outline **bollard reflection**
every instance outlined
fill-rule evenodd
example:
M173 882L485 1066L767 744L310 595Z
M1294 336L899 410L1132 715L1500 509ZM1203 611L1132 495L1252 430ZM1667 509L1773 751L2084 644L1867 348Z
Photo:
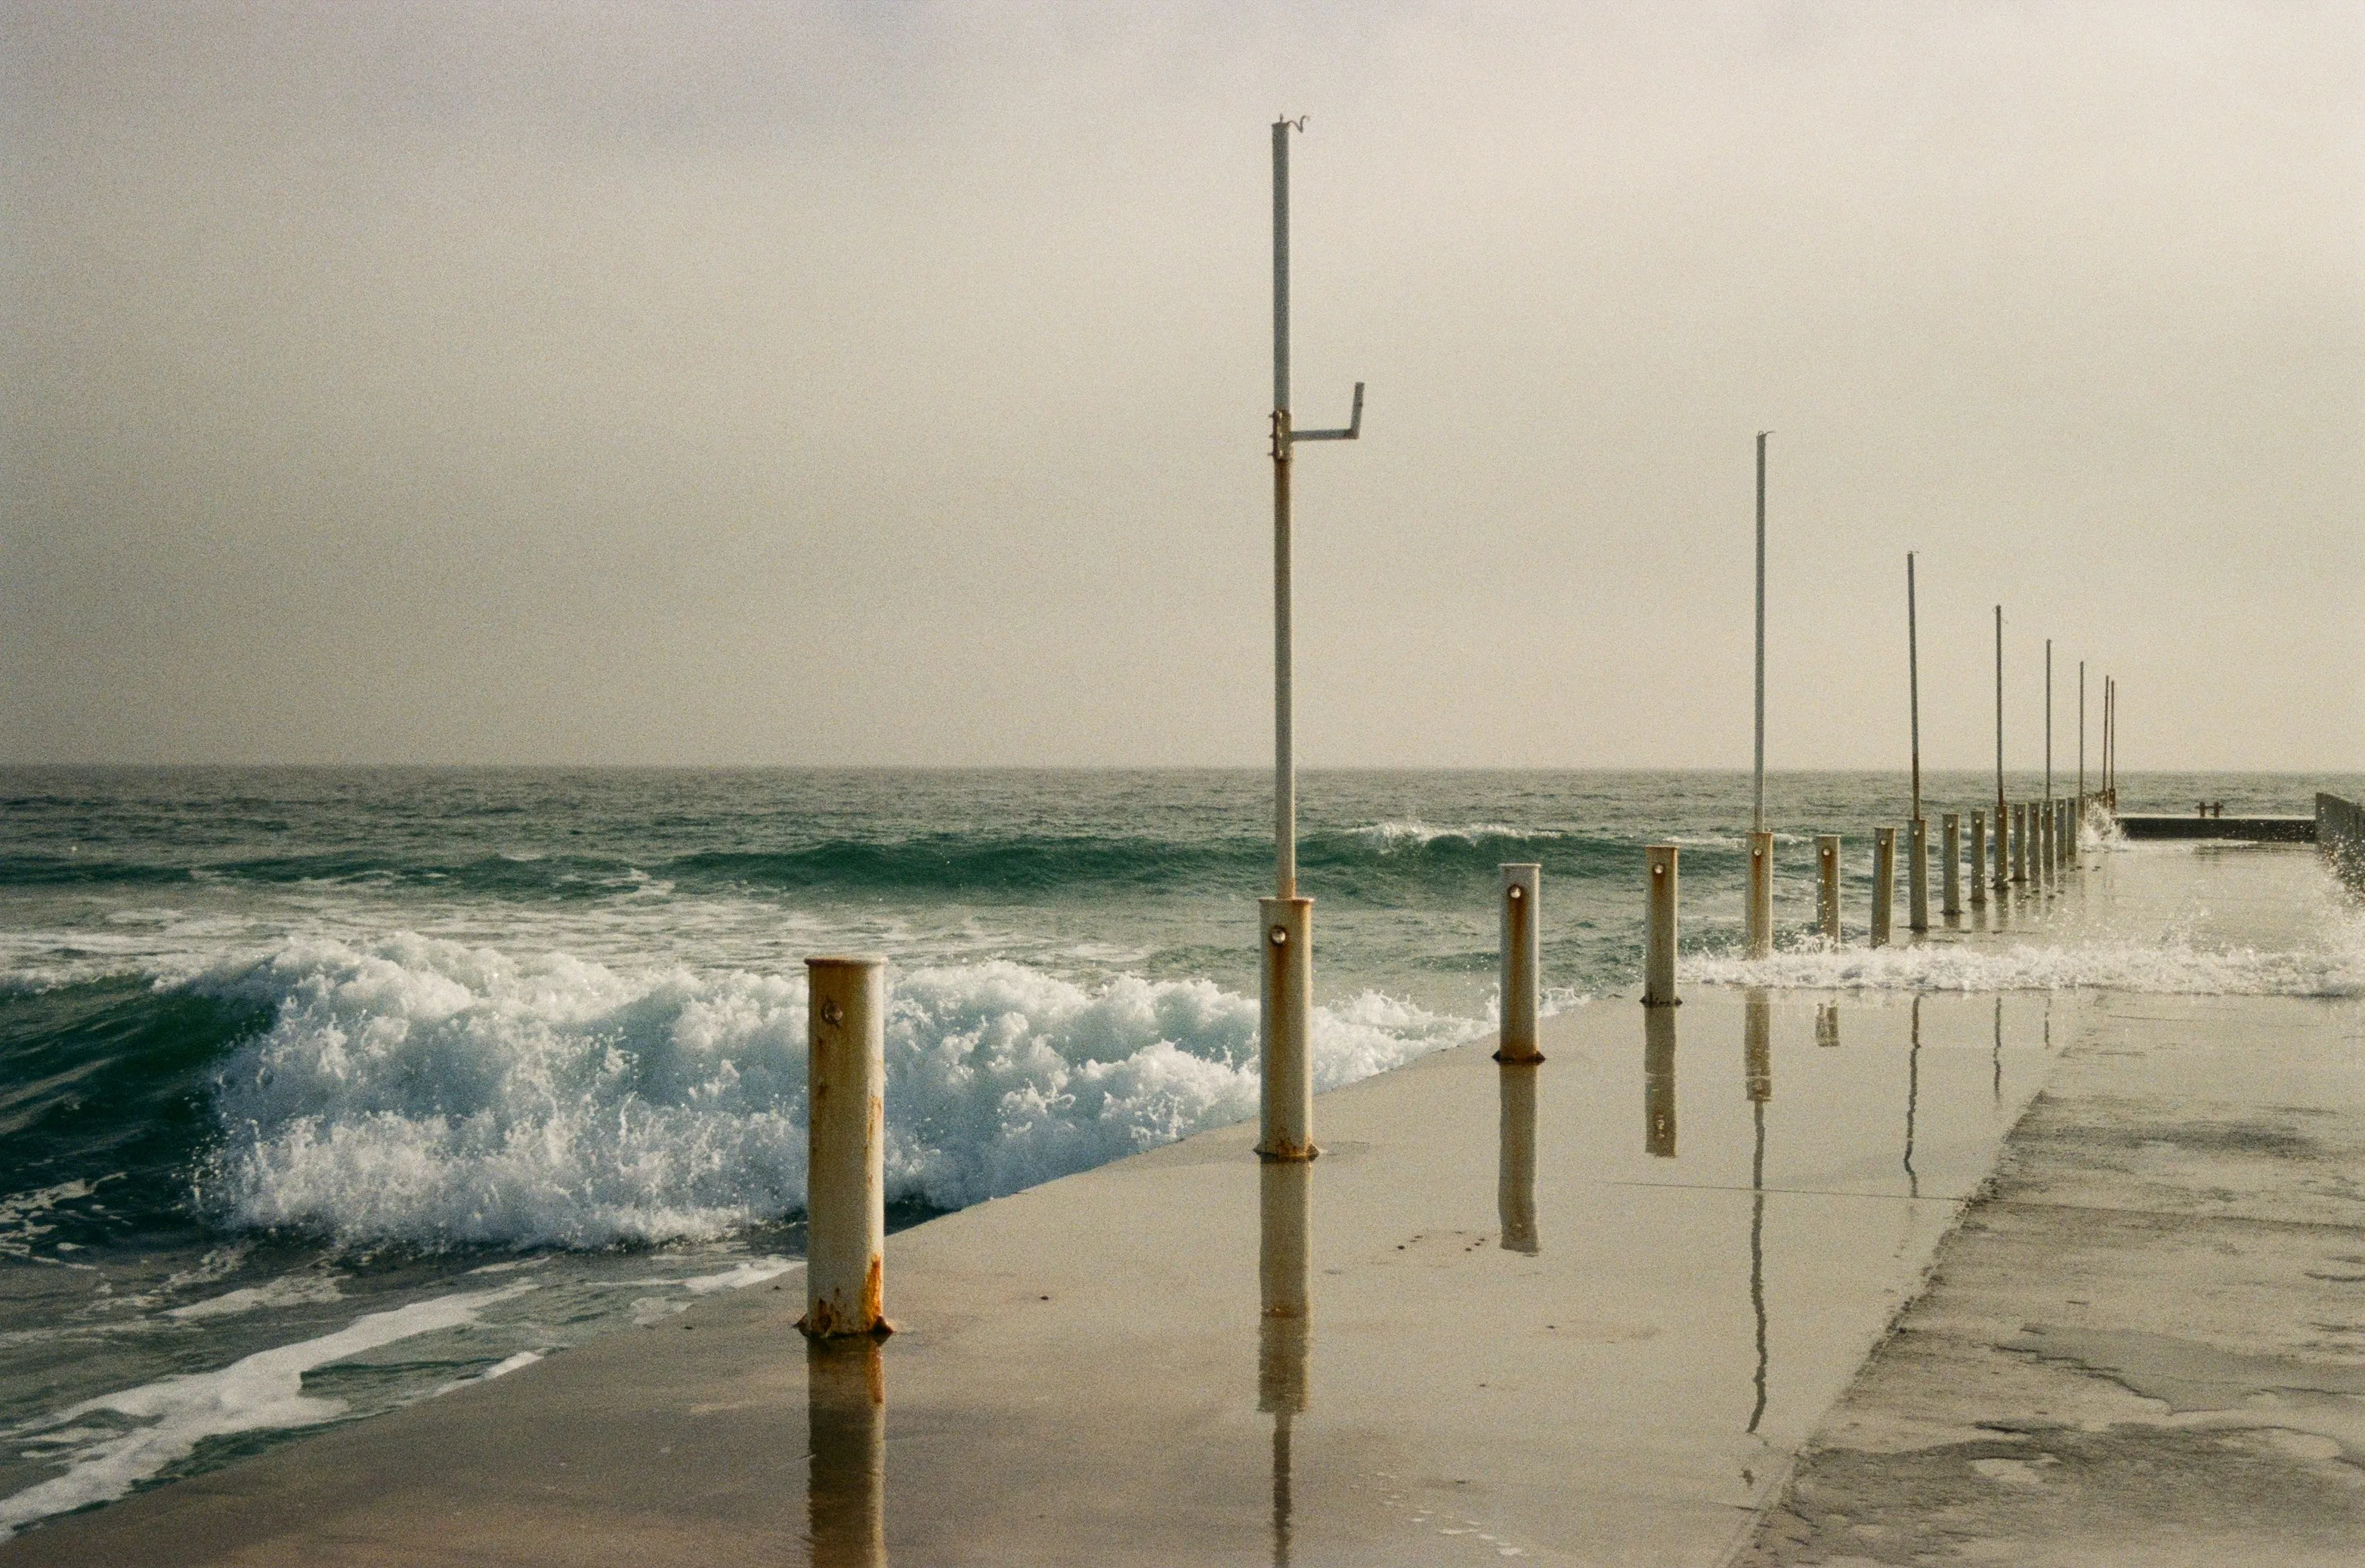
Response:
M883 1568L887 1562L884 1529L885 1453L885 1399L880 1342L863 1336L807 1341L809 1448L808 1506L812 1568Z
M1275 1568L1284 1568L1291 1558L1291 1446L1293 1417L1307 1407L1310 1318L1308 1241L1312 1168L1306 1162L1267 1162L1261 1165L1260 1325L1258 1380L1259 1411L1274 1415L1272 1463L1272 1524Z
M1744 1004L1744 1049L1745 1092L1752 1103L1763 1103L1772 1099L1771 1032L1771 1009L1767 993L1761 990L1748 991Z
M1835 1001L1818 1004L1816 1022L1816 1042L1819 1047L1834 1048L1840 1047L1840 1006Z
M1672 1159L1676 1156L1676 1040L1675 1014L1671 1009L1649 1008L1644 1010L1645 1055L1644 1067L1646 1151L1653 1157Z
M1502 1249L1532 1256L1540 1252L1535 1195L1535 1145L1538 1075L1534 1065L1508 1063L1498 1069L1500 1092L1498 1201Z

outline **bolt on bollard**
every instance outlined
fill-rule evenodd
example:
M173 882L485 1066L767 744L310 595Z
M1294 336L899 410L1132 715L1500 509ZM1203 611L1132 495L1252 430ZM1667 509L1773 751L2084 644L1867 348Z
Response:
M1873 896L1870 945L1876 946L1889 945L1892 935L1892 911L1895 867L1896 830L1892 825L1876 828Z
M1820 933L1834 948L1842 943L1841 858L1842 840L1839 835L1820 835L1817 840L1819 880L1818 910Z
M1261 1043L1261 1118L1259 1154L1267 1160L1308 1160L1319 1154L1311 1138L1311 1081L1308 1035L1312 1007L1311 898L1261 898L1263 1018L1270 1021L1270 1037Z
M893 1332L883 1313L883 1135L885 958L877 954L808 958L808 1166L807 1310L799 1326L815 1338Z
M1650 1007L1676 1005L1680 1000L1677 993L1676 955L1677 935L1678 847L1673 845L1654 845L1646 848L1648 899L1644 1005Z
M1960 868L1961 837L1961 820L1959 812L1946 812L1942 815L1941 850L1943 858L1942 876L1942 916L1948 918L1958 917L1962 913Z
M1760 828L1748 834L1750 857L1747 890L1746 950L1750 958L1770 958L1773 948L1772 900L1773 833Z
M1500 1025L1496 1060L1507 1063L1541 1062L1537 1037L1540 992L1541 922L1540 910L1541 865L1532 863L1501 864L1500 955Z
M1928 834L1926 818L1916 817L1909 823L1909 930L1924 934L1929 928Z
M1987 870L1987 815L1984 810L1975 810L1970 813L1969 901L1972 905L1984 906L1987 902L1988 875Z

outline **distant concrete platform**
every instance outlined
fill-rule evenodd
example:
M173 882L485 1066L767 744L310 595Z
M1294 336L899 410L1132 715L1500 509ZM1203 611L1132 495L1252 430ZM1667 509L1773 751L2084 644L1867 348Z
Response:
M2315 843L2317 835L2316 819L2313 816L2219 817L2203 818L2197 815L2123 815L2115 819L2120 829L2131 840L2218 840L2284 843Z
M898 1233L888 1244L890 1340L812 1352L792 1327L802 1303L796 1274L464 1390L29 1530L0 1550L0 1562L68 1564L811 1564L1717 1563L1743 1544L1805 1442L1882 1338L2044 1079L2077 1005L2042 996L1754 1000L1696 987L1676 1010L1605 1000L1546 1021L1542 1067L1503 1069L1469 1046L1319 1099L1315 1129L1327 1152L1310 1166L1261 1166L1246 1126L1215 1132Z

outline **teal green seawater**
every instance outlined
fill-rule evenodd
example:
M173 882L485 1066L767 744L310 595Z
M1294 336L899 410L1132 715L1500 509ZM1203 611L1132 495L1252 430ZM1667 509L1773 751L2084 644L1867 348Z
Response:
M0 769L0 1416L14 1441L0 1463L0 1529L219 1462L301 1426L365 1415L777 1272L797 1252L803 1191L803 956L857 946L891 958L888 1170L899 1223L1020 1188L1253 1112L1256 1057L1254 902L1272 879L1269 778L1252 771L629 771ZM1498 863L1542 864L1547 993L1557 1006L1631 988L1640 967L1642 846L1682 845L1687 963L1709 979L1889 987L2117 985L2339 989L2348 961L2201 953L2158 931L1987 954L1925 951L1874 965L1808 943L1810 837L1847 834L1850 903L1863 907L1870 827L1907 814L1904 775L1776 775L1768 782L1785 955L1755 970L1734 953L1750 780L1740 773L1308 773L1301 782L1300 889L1317 898L1317 1082L1329 1088L1473 1036L1492 1018ZM2300 813L2318 786L2356 795L2365 779L2158 775L2127 780L2125 806ZM1932 774L1926 813L1991 799L1991 776ZM308 1367L297 1349L334 1334L367 1346ZM2041 777L2013 775L2015 798L2042 793Z

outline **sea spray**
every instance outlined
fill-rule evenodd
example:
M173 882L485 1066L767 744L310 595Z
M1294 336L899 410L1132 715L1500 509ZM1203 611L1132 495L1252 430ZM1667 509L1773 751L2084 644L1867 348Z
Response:
M263 962L197 982L211 993L274 1003L274 1020L218 1070L211 1093L220 1135L196 1180L202 1207L232 1226L317 1232L344 1245L588 1247L715 1237L801 1209L805 1181L803 978L658 969L638 975L557 954L528 958L407 934L366 948L324 938L292 942ZM1253 1114L1257 1092L1256 1003L1205 980L1154 981L1128 976L1089 987L1006 961L896 973L887 1026L889 1198L952 1209ZM1485 1025L1368 993L1318 1011L1314 1039L1317 1089L1330 1089L1475 1035Z

